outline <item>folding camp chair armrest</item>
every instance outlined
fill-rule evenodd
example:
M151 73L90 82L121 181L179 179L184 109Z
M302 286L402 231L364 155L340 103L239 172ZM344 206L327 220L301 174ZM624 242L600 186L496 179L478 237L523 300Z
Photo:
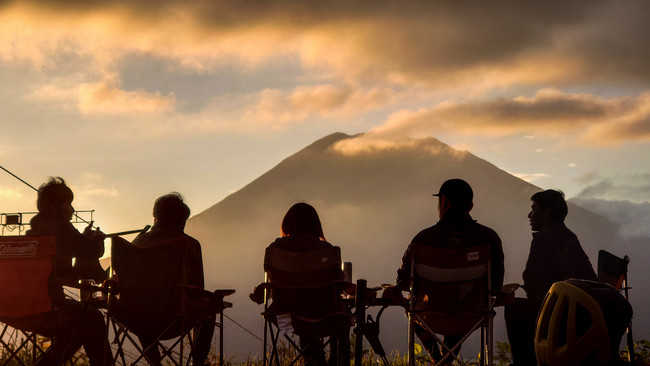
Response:
M214 290L211 294L212 300L219 310L218 312L222 312L226 308L231 308L233 303L223 301L225 296L231 295L235 293L235 289L220 289L218 290Z
M222 297L228 296L233 294L237 291L233 289L220 289L218 290L214 290L213 293L214 295Z
M223 301L223 297L231 295L236 291L232 289L222 289L213 291L209 291L199 287L190 285L179 285L179 287L186 291L188 295L194 297L198 297L212 300L213 301Z
M186 285L182 284L177 286L188 296L192 298L197 298L210 299L212 296L212 292L206 290L200 287L195 286L191 285Z
M403 289L398 285L382 285L383 289L381 300L386 305L393 305L406 306L407 301L402 294Z

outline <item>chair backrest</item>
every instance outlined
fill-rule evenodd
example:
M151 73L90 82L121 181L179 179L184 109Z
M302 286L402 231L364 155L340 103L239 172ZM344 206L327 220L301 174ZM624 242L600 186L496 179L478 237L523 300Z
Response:
M456 314L460 312L478 312L485 311L489 305L488 299L490 288L490 248L488 244L464 247L444 248L424 245L415 243L412 248L412 268L414 272L415 292L417 302L415 306L423 310L438 311L448 314Z
M28 237L24 236L1 236L0 241L0 317L7 318L15 318L47 312L52 310L53 306L50 298L48 286L53 269L54 256L56 252L55 243L55 238L51 236Z
M598 278L599 282L607 283L620 290L623 286L627 279L628 264L630 260L628 256L622 258L618 257L611 253L600 249L598 257Z
M119 300L114 311L118 314L122 314L143 324L168 320L178 315L183 311L181 301L181 290L178 285L186 284L186 273L184 268L186 249L183 238L159 245L146 248L140 248L119 237L112 237L112 265L119 284Z
M270 247L266 249L264 267L269 282L272 286L271 295L273 302L273 307L276 312L284 312L309 317L319 318L328 313L338 310L340 295L338 283L342 280L342 273L340 248L335 246L316 249L304 252L296 252Z

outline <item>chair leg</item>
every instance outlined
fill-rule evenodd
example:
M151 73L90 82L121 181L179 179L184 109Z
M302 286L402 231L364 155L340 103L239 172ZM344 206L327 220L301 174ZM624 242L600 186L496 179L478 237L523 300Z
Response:
M634 344L632 332L632 327L631 322L627 329L627 335L628 355L628 361L633 365L636 361L636 357L634 348Z
M223 352L224 347L223 346L224 325L223 319L224 315L222 310L219 315L219 366L223 366L224 355Z
M484 366L485 364L485 353L487 350L485 339L486 333L485 326L481 326L481 342L479 346L478 355L479 366Z
M493 315L489 315L487 329L487 333L486 337L487 343L487 364L488 366L492 366L493 364L493 359L494 353L493 346L494 348L493 329Z
M279 366L279 357L277 349L277 344L279 340L279 335L280 331L278 328L276 331L274 336L274 334L273 329L269 329L270 335L271 337L272 347L268 366L272 365L274 360L275 360L276 366Z
M408 325L408 365L410 366L414 366L415 364L415 360L414 337L414 321L412 312L409 312L408 317L409 324Z

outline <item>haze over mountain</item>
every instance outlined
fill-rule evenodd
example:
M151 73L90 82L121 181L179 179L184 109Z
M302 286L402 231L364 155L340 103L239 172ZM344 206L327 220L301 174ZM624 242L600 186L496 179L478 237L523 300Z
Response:
M463 178L471 184L475 193L473 218L497 231L501 237L506 258L506 282L521 282L521 275L528 253L531 235L527 217L530 207L530 196L541 189L510 174L468 152L456 150L433 138L409 140L402 144L361 150L351 150L342 148L356 137L336 133L323 138L288 158L240 190L189 220L186 231L202 243L207 288L234 288L238 292L229 298L235 305L226 314L249 330L262 337L261 307L248 300L248 292L263 279L262 263L265 247L280 235L280 223L288 208L297 201L312 203L319 213L327 240L342 249L343 260L353 262L353 279L366 278L370 286L393 282L405 248L418 231L438 221L437 198L431 196L447 178ZM641 324L649 323L644 311L647 307L647 282L640 265L649 259L647 238L624 242L617 235L619 225L569 202L568 225L579 237L594 266L599 249L606 249L620 256L636 251L632 261L630 280L635 311L635 339L648 338ZM382 318L382 339L388 348L404 349L406 342L406 322L400 309L390 309ZM241 356L262 351L260 342L227 320L226 325L226 354ZM497 340L506 340L502 315L495 320Z

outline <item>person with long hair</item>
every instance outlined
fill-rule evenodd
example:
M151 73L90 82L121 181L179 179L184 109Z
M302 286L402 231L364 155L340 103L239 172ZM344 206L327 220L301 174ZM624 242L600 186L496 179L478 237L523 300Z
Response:
M306 203L301 202L293 205L284 216L281 226L281 237L277 238L269 247L294 252L305 252L316 249L333 246L325 238L319 217L314 207ZM311 336L299 336L305 360L309 360L306 365L327 365L322 342L319 338ZM326 307L330 305L330 301L324 298L320 300L323 294L307 290L301 295L312 299L314 304L319 304L319 306L313 306L307 309L294 309L306 316L314 316L325 311ZM292 307L290 303L276 304L270 306L288 307ZM339 278L344 279L342 270Z

